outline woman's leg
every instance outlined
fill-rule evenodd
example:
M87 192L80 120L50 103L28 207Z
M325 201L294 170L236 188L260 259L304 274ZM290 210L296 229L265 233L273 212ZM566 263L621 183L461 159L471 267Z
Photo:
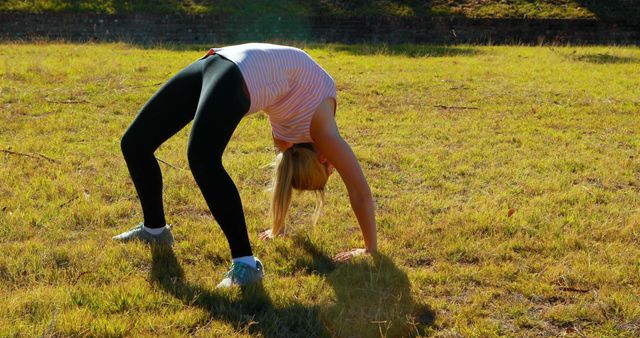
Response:
M162 196L162 180L160 168L154 154L155 150L165 141L180 130L193 119L198 104L202 83L202 62L196 61L178 73L160 88L144 106L125 133L121 141L122 151L141 203L144 216L144 226L151 228L158 228L166 225L163 207Z
M206 60L203 71L203 85L190 136L188 148L188 157L191 170L213 215L223 231L229 243L233 258L252 255L240 196L234 183L224 168L222 162L222 155L236 127L249 108L249 100L242 90L243 78L237 67L231 62L219 56L210 56Z

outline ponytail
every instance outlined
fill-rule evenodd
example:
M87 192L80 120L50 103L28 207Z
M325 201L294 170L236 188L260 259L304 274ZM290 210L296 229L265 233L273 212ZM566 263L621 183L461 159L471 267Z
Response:
M319 162L315 151L311 150L307 144L297 144L277 156L275 162L275 169L272 187L273 193L271 211L273 220L272 231L273 236L284 234L286 230L286 219L292 196L292 189L303 190L313 190L316 194L316 206L312 218L313 226L317 223L324 204L324 191L328 176L327 168Z
M291 152L287 150L283 153L278 154L276 158L276 165L273 186L273 194L271 210L273 219L272 234L276 236L285 232L285 222L289 206L290 206L292 191L292 179L293 175L292 156Z

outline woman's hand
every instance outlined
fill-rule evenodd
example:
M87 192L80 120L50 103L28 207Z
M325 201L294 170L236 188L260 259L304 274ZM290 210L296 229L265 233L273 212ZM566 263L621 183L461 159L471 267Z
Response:
M259 239L265 241L274 238L273 234L272 236L272 231L270 228L259 233Z
M334 261L338 262L342 262L347 261L352 258L358 256L362 255L368 252L366 251L368 250L361 248L355 248L357 249L352 249L348 251L340 253L335 256L334 257Z
M284 236L284 233L282 232L278 234L274 235L271 229L267 229L259 233L258 238L259 236L259 239L264 241L278 237Z

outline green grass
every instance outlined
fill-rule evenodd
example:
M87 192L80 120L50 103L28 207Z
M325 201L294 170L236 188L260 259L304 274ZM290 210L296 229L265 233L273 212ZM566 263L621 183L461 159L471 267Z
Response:
M305 0L279 0L265 1L243 0L176 0L146 1L112 0L8 0L0 2L0 11L33 12L60 12L117 13L153 12L164 13L202 14L206 13L227 16L244 17L267 14L286 18L311 15L325 17L364 16L429 16L434 14L473 17L522 18L591 18L624 19L640 18L640 7L633 3L637 0L611 0L607 1L587 0L459 0L437 0L429 1L407 0L380 0L368 1L334 0L317 1Z
M267 274L263 287L246 290L220 291L213 289L229 263L228 247L189 172L163 165L167 218L175 227L175 251L113 243L109 238L141 220L140 208L119 149L119 139L141 106L168 77L204 53L207 47L145 48L124 44L4 44L0 45L0 308L0 336L174 336L190 334L205 336L477 336L638 336L640 332L640 95L640 49L636 47L305 46L312 56L335 77L338 89L338 125L360 160L376 200L381 255L335 265L329 258L339 251L363 245L343 184L337 176L330 179L326 208L316 228L309 225L314 196L299 195L289 220L295 235L267 243L257 241L257 232L268 227L268 170L263 168L273 157L268 121L262 113L244 119L225 153L224 163L240 189L254 251L265 262ZM156 155L177 168L187 168L186 147L189 127L160 147Z

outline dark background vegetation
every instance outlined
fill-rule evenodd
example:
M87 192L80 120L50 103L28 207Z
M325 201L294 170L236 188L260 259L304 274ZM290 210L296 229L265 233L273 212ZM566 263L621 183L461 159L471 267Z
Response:
M611 20L640 18L640 0L450 0L319 0L150 0L6 0L0 2L0 11L35 12L80 12L118 14L142 12L147 13L217 14L221 15L266 14L276 13L285 16L315 16L348 17L377 16L420 17L436 15L450 15L471 17L526 18L591 18Z

